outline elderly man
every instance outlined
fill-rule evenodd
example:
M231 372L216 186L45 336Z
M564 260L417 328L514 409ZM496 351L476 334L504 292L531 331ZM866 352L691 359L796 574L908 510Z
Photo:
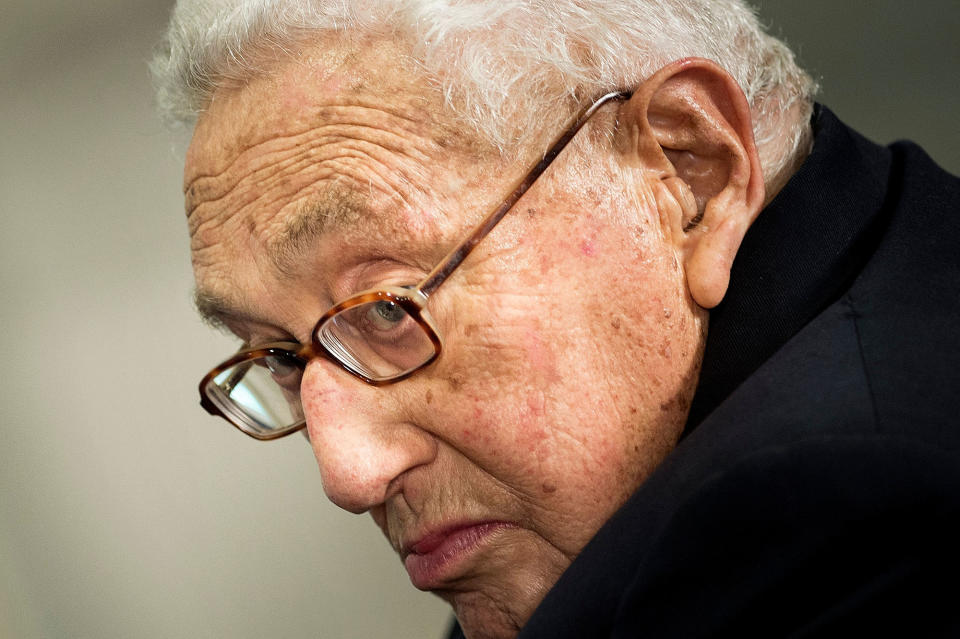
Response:
M413 584L449 600L466 637L778 636L877 631L946 632L958 623L937 577L954 576L960 483L956 394L960 186L911 144L875 147L811 101L813 85L781 43L763 33L751 11L736 0L456 1L180 1L174 13L165 50L154 63L165 110L195 126L184 181L199 310L242 340L243 349L211 371L200 384L203 405L254 438L270 439L305 429L331 501L353 513L369 512L400 556Z

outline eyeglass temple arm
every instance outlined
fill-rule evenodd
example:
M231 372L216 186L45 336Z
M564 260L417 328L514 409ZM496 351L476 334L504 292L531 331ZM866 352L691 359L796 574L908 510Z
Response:
M595 112L604 104L615 99L625 99L631 96L629 92L618 91L603 95L577 117L574 124L556 140L543 157L496 209L477 225L467 238L454 248L423 280L416 289L426 298L439 287L448 277L466 258L479 243L500 221L535 182Z

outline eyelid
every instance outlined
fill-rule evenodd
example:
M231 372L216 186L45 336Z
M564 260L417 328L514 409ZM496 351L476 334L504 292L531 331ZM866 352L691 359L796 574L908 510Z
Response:
M388 287L400 287L413 290L426 274L423 270L408 264L404 264L391 260L378 260L377 262L364 264L342 278L341 283L333 293L337 293L334 303L338 303L364 291L380 289Z
M244 341L239 350L242 350L262 347L267 344L282 342L286 342L292 344L301 344L300 340L283 331L283 335L275 335L252 338Z

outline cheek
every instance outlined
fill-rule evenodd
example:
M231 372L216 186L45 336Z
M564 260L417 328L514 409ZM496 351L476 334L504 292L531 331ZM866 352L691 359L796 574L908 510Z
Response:
M461 286L453 308L439 309L435 316L450 318L446 350L434 384L447 386L443 401L435 390L429 398L452 443L475 465L510 488L542 515L548 509L593 523L605 519L661 457L658 430L664 426L661 409L675 394L676 363L689 355L679 341L670 337L673 323L684 321L683 302L676 280L683 275L670 266L672 258L657 248L663 241L651 226L604 223L587 210L573 217L554 210L563 225L533 231L544 214L531 209L522 217L527 231L514 235L516 242L505 255L494 255L469 275L470 287Z
M451 344L447 354L454 363L440 372L446 375L448 391L442 399L433 389L426 392L425 401L441 415L451 444L488 473L526 494L551 494L557 491L565 473L575 466L578 473L597 463L607 463L613 454L606 449L608 438L593 431L610 417L599 414L596 409L606 406L599 394L581 387L573 365L565 358L582 351L568 332L547 330L539 320L533 319L520 324L500 325L495 339L488 335L482 340L467 340L467 331ZM582 445L585 434L590 443L589 450Z
M554 239L538 248L490 258L460 283L459 296L448 298L446 306L439 307L434 316L444 321L445 350L437 369L438 384L444 384L454 397L444 402L456 404L456 418L467 422L456 432L470 448L481 439L489 445L488 433L493 429L501 443L490 457L504 454L544 460L550 450L550 428L557 423L557 415L569 410L565 403L574 397L574 391L566 386L576 386L582 364L582 354L590 352L590 309L584 307L585 296L579 294L580 284L572 279L543 278L522 259L550 260L549 268L555 272L576 273L577 269L563 267L564 258ZM440 395L432 389L424 399L436 406ZM559 241L577 252L576 242L568 238ZM519 248L531 242L528 238L521 238Z
M558 360L557 347L563 348L565 344L556 342L557 336L550 337L544 335L542 328L538 322L536 326L525 329L523 333L521 350L523 354L524 373L536 388L542 389L539 393L527 394L526 401L527 408L535 415L542 415L544 407L543 390L548 391L554 386L561 381L561 377Z

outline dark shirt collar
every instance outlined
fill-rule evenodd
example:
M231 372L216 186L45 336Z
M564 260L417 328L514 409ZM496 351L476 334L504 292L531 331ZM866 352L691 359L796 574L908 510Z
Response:
M832 112L817 104L812 121L815 139L812 153L772 202L764 209L746 235L733 265L729 289L723 302L710 312L708 335L699 384L691 408L685 433L689 433L754 371L801 328L833 301L842 295L875 248L882 224L885 193L891 166L890 150L877 146L842 124Z

